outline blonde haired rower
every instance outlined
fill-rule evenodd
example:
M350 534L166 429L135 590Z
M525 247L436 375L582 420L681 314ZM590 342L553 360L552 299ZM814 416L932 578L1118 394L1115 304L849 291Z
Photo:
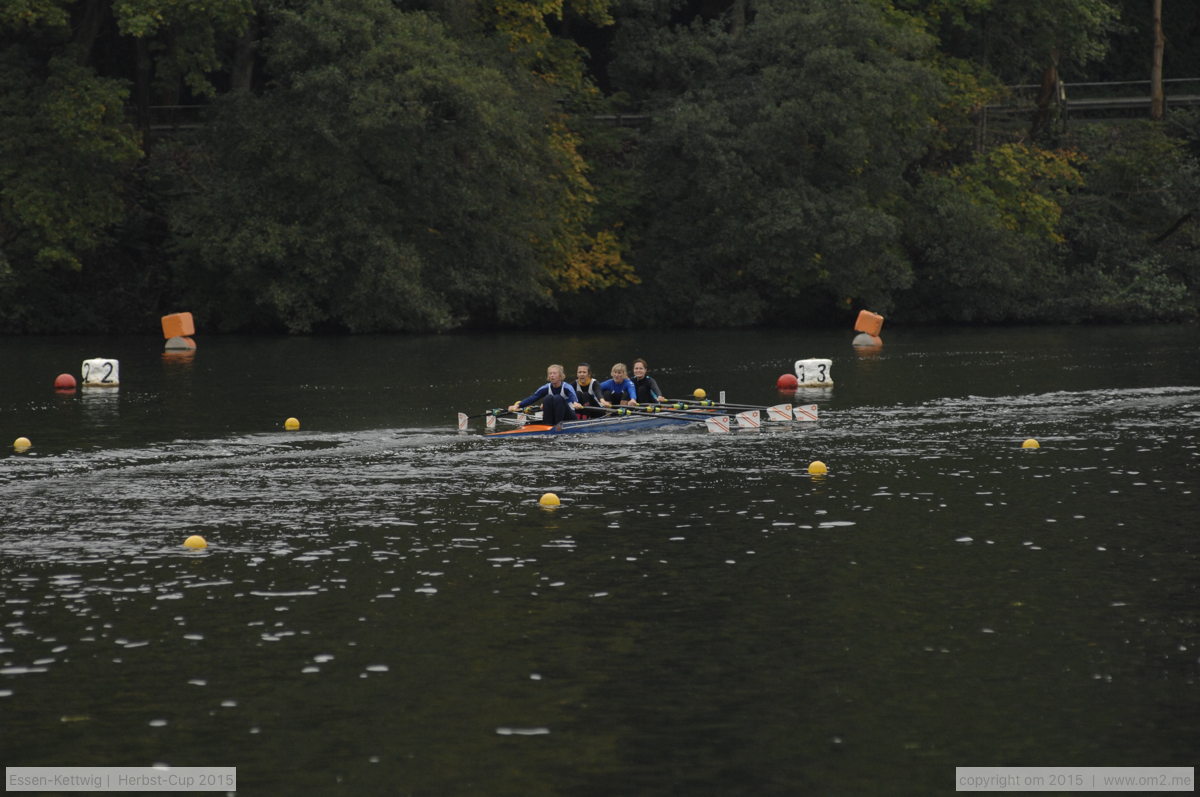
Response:
M633 382L627 378L627 369L623 363L617 363L612 366L611 373L611 379L607 380L600 385L601 402L604 407L611 407L615 404L630 406L637 406L636 396Z
M509 411L515 412L538 401L542 401L542 423L553 426L565 420L577 420L575 410L581 406L574 390L571 385L564 382L566 372L561 364L551 364L547 369L547 384L540 387L531 395L509 407Z

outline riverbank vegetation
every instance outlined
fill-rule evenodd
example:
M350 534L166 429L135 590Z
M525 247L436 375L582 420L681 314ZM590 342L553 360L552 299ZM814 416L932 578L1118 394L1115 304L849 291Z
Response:
M1101 118L1067 113L1062 81L1150 81L1154 46L1152 4L1141 0L468 0L11 0L0 7L0 332L120 331L153 328L161 314L189 309L205 331L436 331L456 328L694 326L843 323L863 307L900 322L1127 322L1195 320L1200 310L1200 106L1169 107L1159 120L1142 107ZM1192 3L1162 0L1165 76L1197 78L1189 93L1200 96L1200 10Z

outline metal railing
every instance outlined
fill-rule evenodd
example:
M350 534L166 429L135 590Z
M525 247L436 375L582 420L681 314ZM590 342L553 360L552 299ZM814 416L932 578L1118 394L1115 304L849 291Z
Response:
M1059 82L1052 101L1051 115L1055 126L1061 132L1071 120L1149 117L1151 106L1151 80L1138 81L1078 82ZM1007 86L1007 101L985 105L976 115L976 146L981 149L986 142L998 139L1026 139L1032 119L1039 108L1038 101L1043 86L1036 84ZM1200 78L1173 78L1163 80L1164 101L1166 109L1200 106Z

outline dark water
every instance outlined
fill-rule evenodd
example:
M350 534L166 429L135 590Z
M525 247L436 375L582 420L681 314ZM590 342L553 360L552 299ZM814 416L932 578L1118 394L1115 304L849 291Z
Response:
M955 765L1193 766L1200 734L1199 544L1200 378L1195 329L1051 329L886 331L881 353L856 353L847 333L776 332L273 339L201 337L193 359L163 358L158 339L0 339L0 599L0 753L6 765L236 766L243 794L521 795L911 793L952 792ZM724 436L689 428L639 434L497 441L455 432L454 415L509 403L533 390L549 361L609 363L645 355L668 394L726 390L731 402L776 403L775 378L800 357L831 357L835 387L794 397L820 406L820 422ZM121 388L54 394L53 378L96 356L120 359ZM536 505L546 490L564 499L556 511ZM181 547L191 533L209 539L204 552ZM826 478L807 475L812 459L829 464ZM35 445L22 455L7 448L20 435ZM282 431L286 416L302 420L301 432Z

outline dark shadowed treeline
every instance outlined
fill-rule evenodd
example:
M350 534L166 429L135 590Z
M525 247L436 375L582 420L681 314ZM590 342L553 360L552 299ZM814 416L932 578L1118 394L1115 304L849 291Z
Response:
M5 0L0 5L0 332L145 330L164 313L190 309L204 330L432 331L462 327L707 326L841 323L864 306L899 322L1194 321L1200 301L1200 106L1168 105L1163 120L1151 120L1149 105L1101 118L1065 114L1062 83L1140 81L1126 91L1150 96L1156 24L1147 0L448 0ZM1198 79L1187 91L1200 96L1200 3L1163 0L1163 77Z

